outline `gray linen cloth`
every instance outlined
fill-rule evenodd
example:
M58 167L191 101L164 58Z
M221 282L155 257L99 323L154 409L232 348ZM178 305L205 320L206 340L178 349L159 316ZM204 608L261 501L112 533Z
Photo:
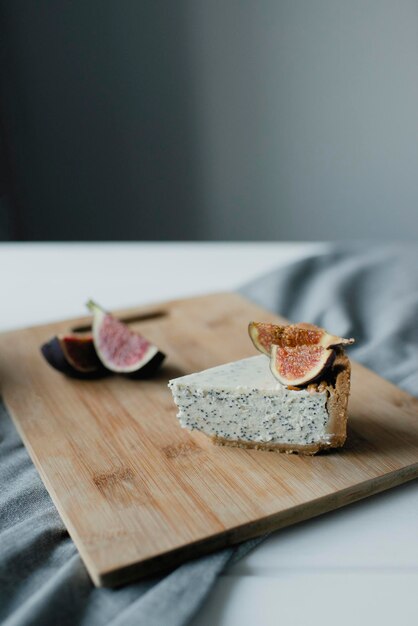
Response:
M178 626L185 624L195 615L218 576L226 566L238 559L256 545L256 540L184 564L167 575L128 585L116 590L94 588L71 540L20 440L4 407L0 404L0 621L7 626L51 625ZM278 312L295 321L309 321L328 328L337 334L357 337L357 343L351 352L352 356L410 392L418 396L418 253L413 249L390 247L367 250L357 246L304 259L262 277L241 289L241 293L269 309Z

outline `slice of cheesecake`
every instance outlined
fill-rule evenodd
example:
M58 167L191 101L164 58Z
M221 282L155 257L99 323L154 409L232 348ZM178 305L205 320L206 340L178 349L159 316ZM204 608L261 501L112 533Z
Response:
M321 382L311 384L304 388L288 388L277 381L270 372L268 357L261 355L222 365L210 369L171 380L169 386L179 411L177 416L182 427L199 430L212 438L216 444L307 454L314 454L320 450L343 446L346 436L347 408L350 383L350 363L343 350L338 348L332 368L328 369Z

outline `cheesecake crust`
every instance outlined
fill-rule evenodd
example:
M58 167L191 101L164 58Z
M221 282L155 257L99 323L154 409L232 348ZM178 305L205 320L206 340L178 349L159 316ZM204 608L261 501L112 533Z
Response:
M347 411L350 389L351 365L349 359L341 348L338 352L334 362L333 368L335 375L335 383L326 387L329 394L327 402L327 409L329 416L328 432L330 436L330 447L340 447L344 445L346 439L347 429Z
M347 410L350 387L351 364L343 349L338 349L332 368L327 379L318 383L316 387L327 391L328 395L326 406L329 417L326 440L304 445L302 444L258 442L238 439L234 440L215 436L210 438L217 445L221 445L251 449L308 455L313 455L320 451L343 446L346 440L347 420Z

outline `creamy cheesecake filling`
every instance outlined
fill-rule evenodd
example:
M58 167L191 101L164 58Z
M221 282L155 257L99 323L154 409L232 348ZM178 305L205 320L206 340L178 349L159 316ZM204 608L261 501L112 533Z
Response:
M233 441L253 441L263 443L305 445L320 442L327 442L329 438L327 431L329 417L326 404L328 397L327 391L290 390L278 383L271 374L267 356L260 355L209 369L202 372L181 377L170 381L169 386L179 411L177 416L182 426L191 430L196 429L210 436Z

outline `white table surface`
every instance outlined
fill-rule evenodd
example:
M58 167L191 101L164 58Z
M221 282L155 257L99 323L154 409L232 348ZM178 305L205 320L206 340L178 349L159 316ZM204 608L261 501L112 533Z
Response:
M413 482L337 511L273 534L258 547L219 578L208 600L193 622L193 626L274 626L278 625L343 626L356 624L410 624L417 613L418 564L418 481ZM265 271L325 248L325 244L148 243L95 244L0 244L0 277L3 295L0 308L0 331L85 314L84 303L91 296L110 309L215 291L235 288Z

